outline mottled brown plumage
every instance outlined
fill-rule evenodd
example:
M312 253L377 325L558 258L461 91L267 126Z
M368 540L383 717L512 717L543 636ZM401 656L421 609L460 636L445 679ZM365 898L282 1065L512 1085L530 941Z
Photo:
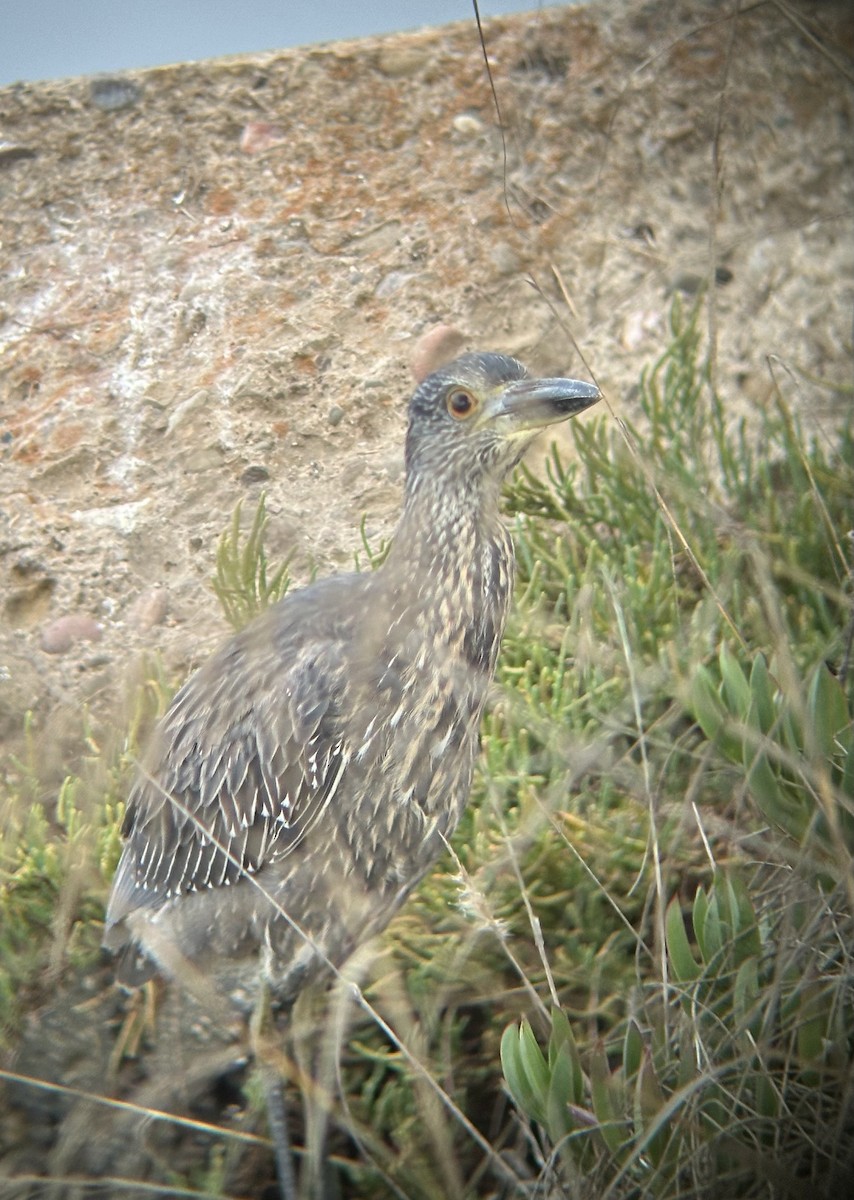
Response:
M175 976L187 962L225 988L262 975L285 1003L325 964L339 965L359 943L383 927L441 852L468 799L484 701L495 663L512 593L513 549L499 513L500 485L539 429L577 413L599 398L594 386L570 380L531 380L515 359L486 354L464 356L423 381L410 403L404 507L391 552L374 573L335 576L288 595L224 645L181 689L156 731L129 798L124 830L126 842L109 903L105 944L120 955L119 979L138 984L159 968Z

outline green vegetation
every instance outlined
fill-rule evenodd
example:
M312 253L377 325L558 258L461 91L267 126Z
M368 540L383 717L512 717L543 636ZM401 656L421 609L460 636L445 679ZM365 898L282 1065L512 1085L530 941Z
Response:
M24 1014L47 999L63 969L71 965L83 970L98 961L105 894L120 854L120 831L125 799L134 763L156 719L162 715L174 690L154 660L144 662L134 691L119 745L110 732L100 741L84 717L77 772L64 778L54 794L46 793L41 776L38 742L29 714L25 721L24 754L6 758L0 792L0 1052L13 1048Z
M241 529L242 503L236 506L230 528L222 534L217 551L216 570L213 587L226 618L235 629L240 629L269 605L282 597L290 585L287 561L277 567L268 581L267 561L264 545L264 535L268 520L263 493L258 504L248 533L244 539Z
M496 696L485 722L476 794L448 855L395 920L358 996L375 1020L359 1021L341 988L328 1000L329 1019L302 1050L331 1094L332 1145L350 1195L460 1198L501 1194L558 1197L783 1197L808 1187L816 1197L844 1192L854 1168L854 962L854 689L849 663L852 601L849 532L854 512L854 447L850 428L807 436L781 393L747 424L710 387L696 318L673 309L671 344L641 382L636 421L623 423L603 412L572 424L576 452L569 465L553 454L544 479L522 471L507 491L521 566L516 611L503 648ZM170 688L150 669L121 749L109 754L89 736L83 783L67 779L57 803L44 800L34 762L17 763L4 790L0 865L0 1008L8 1042L14 1040L24 998L63 965L93 963L130 763ZM287 586L286 565L269 572L262 549L265 514L261 505L246 538L237 513L218 555L215 589L231 622L240 625ZM98 781L98 806L81 803ZM383 556L364 544L369 566Z

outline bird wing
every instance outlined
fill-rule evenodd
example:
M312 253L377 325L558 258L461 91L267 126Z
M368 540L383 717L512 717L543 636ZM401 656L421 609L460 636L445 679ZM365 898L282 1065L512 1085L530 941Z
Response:
M324 641L295 647L282 645L283 631L262 619L225 646L180 690L158 728L150 750L130 794L123 827L126 842L107 912L108 929L137 908L156 907L178 894L234 884L244 874L254 874L269 860L291 852L336 791L349 755L341 729L338 700L342 685L343 656L340 642Z

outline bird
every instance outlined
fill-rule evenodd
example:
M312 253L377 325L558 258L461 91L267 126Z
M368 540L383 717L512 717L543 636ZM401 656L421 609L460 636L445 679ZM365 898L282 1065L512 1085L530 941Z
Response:
M514 546L499 509L502 484L540 431L582 412L601 397L595 384L568 378L534 378L516 358L492 352L466 353L423 379L409 401L402 512L387 557L375 571L332 575L288 593L221 646L179 690L153 733L128 796L122 829L123 845L106 911L104 944L117 958L117 980L134 987L155 975L202 980L221 993L262 984L285 1010L312 980L341 966L360 945L383 929L443 851L468 802L479 743L478 732L511 603L514 578Z

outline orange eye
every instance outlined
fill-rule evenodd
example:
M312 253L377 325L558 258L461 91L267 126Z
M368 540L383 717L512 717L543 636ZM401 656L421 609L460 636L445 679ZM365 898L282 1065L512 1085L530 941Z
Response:
M455 388L447 396L447 408L451 416L459 420L464 420L471 416L477 409L478 403L475 397L465 389Z

